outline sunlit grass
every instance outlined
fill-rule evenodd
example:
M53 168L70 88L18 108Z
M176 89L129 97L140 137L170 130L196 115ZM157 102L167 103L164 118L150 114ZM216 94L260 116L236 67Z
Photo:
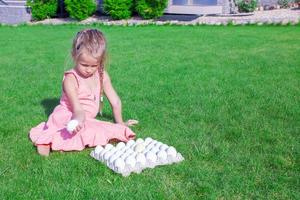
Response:
M28 137L28 130L47 118L57 104L61 93L61 84L63 72L72 66L69 56L72 39L78 30L92 26L65 25L61 26L40 26L0 27L0 84L1 88L0 101L0 195L1 199L202 199L299 199L300 161L299 129L300 125L300 27L247 26L243 27L177 26L157 26L121 27L95 26L104 32L108 40L110 63L108 69L114 86L122 100L124 119L134 118L140 121L139 125L133 128L139 138L151 137L174 146L182 153L186 160L179 164L159 167L123 178L89 156L90 148L80 152L64 153L54 152L47 158L38 156ZM102 120L112 121L111 110L105 101L105 116Z

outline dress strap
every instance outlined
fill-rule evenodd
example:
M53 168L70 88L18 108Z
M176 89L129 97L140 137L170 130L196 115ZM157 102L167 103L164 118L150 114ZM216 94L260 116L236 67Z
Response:
M63 80L63 82L67 74L73 74L73 75L75 78L77 82L77 86L79 87L79 81L80 83L79 78L75 70L73 69L69 70L64 72Z

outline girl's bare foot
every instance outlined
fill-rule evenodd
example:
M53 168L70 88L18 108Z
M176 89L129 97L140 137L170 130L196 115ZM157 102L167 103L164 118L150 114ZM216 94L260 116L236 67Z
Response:
M37 150L40 155L45 156L49 156L50 150L50 145L37 145Z

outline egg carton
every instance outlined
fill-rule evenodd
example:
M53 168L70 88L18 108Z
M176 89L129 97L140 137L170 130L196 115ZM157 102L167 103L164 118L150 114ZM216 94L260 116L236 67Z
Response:
M99 145L89 154L97 160L103 163L108 167L115 172L124 176L128 176L132 173L141 173L144 169L149 168L153 168L157 166L163 165L167 165L180 162L184 160L184 158L173 146L169 146L163 143L153 139L148 136L145 140L139 137L136 141L134 140L130 140L126 143L120 142L115 146L111 144L107 144L104 148Z

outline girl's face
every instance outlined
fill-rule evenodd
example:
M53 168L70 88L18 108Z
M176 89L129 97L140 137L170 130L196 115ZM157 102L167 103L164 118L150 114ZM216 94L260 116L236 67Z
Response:
M97 70L100 65L100 63L97 59L90 55L85 53L82 53L78 58L76 64L76 69L80 74L82 76L86 78L87 78L93 75Z

